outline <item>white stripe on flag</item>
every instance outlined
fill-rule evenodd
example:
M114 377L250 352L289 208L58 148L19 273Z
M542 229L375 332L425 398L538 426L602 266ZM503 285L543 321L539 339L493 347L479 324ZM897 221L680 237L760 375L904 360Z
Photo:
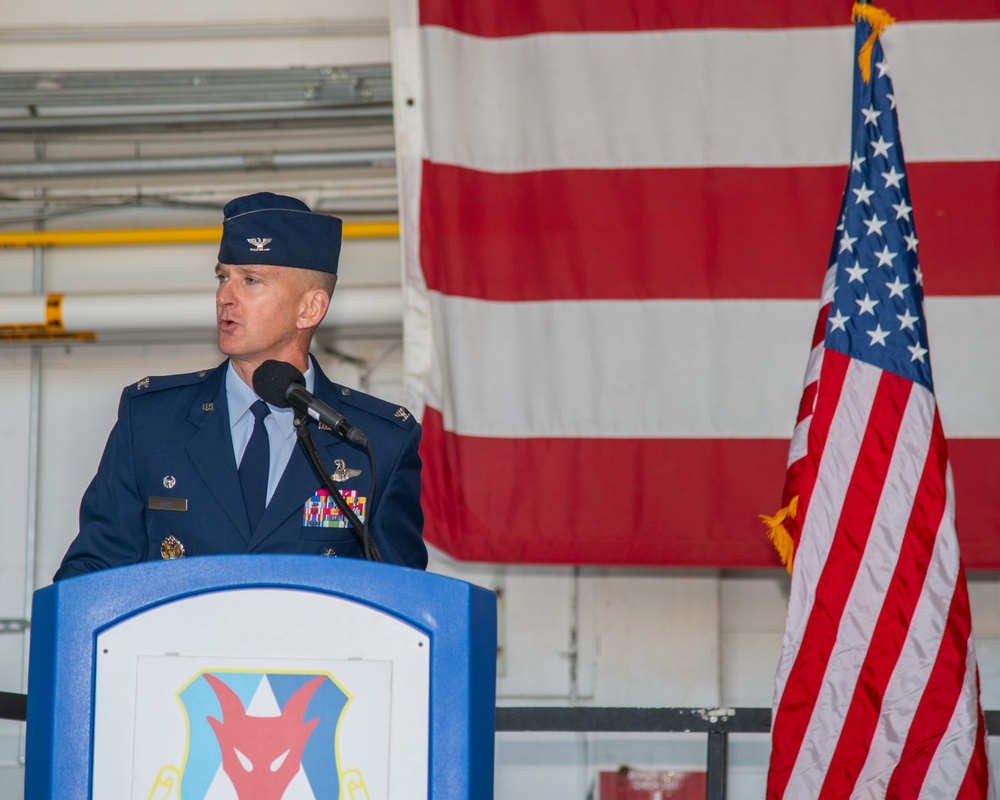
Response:
M813 606L815 587L819 584L848 489L867 425L868 416L878 388L882 370L853 359L848 366L837 409L831 424L797 550L795 554L783 648L776 675L776 698L780 698L798 653Z
M500 303L446 297L432 292L432 307L441 324L436 326L436 354L428 403L442 411L446 429L467 435L629 438L666 437L786 437L795 414L799 379L791 371L778 375L764 370L760 354L763 347L772 363L802 363L802 347L815 323L815 303L804 301L619 301ZM783 403L773 403L775 387L785 382Z
M806 455L808 448L808 436L812 417L811 412L806 416L797 422L792 435L787 463L791 464ZM810 353L803 383L803 389L818 381L824 349L824 345L822 341L813 347ZM824 280L821 303L821 308L832 300L836 277L836 265L831 265L827 270Z
M423 155L433 161L498 172L591 167L744 166L798 166L842 164L849 154L849 128L844 124L843 109L850 104L850 71L829 69L850 49L851 27L781 30L733 30L713 29L622 33L550 34L492 39L470 36L443 27L422 28L425 78L422 86L428 134ZM1000 22L978 21L966 23L897 23L884 39L888 61L901 89L899 101L907 111L907 161L1000 159L991 103L968 103L968 97L991 97L1000 79L1000 60L995 55ZM710 72L698 67L711 62ZM953 89L960 79L963 92Z
M896 440L905 444L894 449L884 483L887 488L880 496L862 562L848 597L829 658L826 675L814 705L824 711L812 715L785 795L790 798L818 796L842 732L853 735L844 729L844 721L851 708L855 690L887 592L891 584L906 528L901 522L909 518L919 484L931 438L935 411L934 397L920 385L913 385Z
M797 423L794 429L790 445L788 459L788 466L806 455L808 448L808 437L812 416L811 412ZM811 350L807 364L804 388L818 381L825 348L822 342Z
M930 764L919 796L919 800L930 800L944 796L957 796L957 790L962 784L976 745L979 716L976 656L973 638L970 634L967 644L967 653L962 691L957 700L953 715Z
M959 572L959 554L954 519L954 495L949 468L946 482L947 490L945 510L935 538L934 546L921 594L909 624L906 639L895 669L885 691L880 715L868 752L867 760L855 783L860 797L880 797L884 795L901 754L927 679L935 663Z
M476 436L787 438L795 421L802 388L795 364L801 364L816 322L817 304L813 301L612 301L499 303L429 293L436 344L428 404L442 411L446 430ZM1000 337L982 335L1000 315L1000 297L932 298L927 303L939 405L949 403L945 429L952 436L1000 436L1000 421L989 393L964 392L962 387L1000 385Z

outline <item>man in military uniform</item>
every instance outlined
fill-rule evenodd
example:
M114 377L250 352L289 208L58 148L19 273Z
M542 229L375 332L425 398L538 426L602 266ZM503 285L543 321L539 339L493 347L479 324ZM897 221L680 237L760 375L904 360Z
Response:
M183 375L145 378L123 390L116 419L96 475L82 498L79 531L54 579L154 559L233 553L286 553L357 557L363 556L349 522L324 487L296 439L293 409L265 404L252 389L254 371L267 360L287 362L303 373L306 389L366 433L375 457L377 485L369 498L371 473L365 449L342 438L326 426L309 426L319 454L350 509L366 524L384 561L423 569L427 564L420 499L419 426L406 410L331 382L308 353L312 337L327 311L335 284L341 241L341 220L313 212L297 198L261 193L235 199L225 207L222 239L216 272L219 283L216 304L219 349L230 358L214 369Z

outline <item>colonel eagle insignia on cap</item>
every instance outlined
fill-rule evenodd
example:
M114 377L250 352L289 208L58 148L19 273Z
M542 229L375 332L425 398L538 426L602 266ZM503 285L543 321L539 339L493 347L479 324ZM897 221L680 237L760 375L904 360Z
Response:
M248 238L247 242L253 246L250 252L268 252L269 248L265 247L272 241L272 238Z

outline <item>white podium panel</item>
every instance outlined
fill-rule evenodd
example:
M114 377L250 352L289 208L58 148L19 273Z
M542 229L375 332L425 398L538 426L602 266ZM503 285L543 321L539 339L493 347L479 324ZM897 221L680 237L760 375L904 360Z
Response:
M320 800L329 796L421 800L427 799L429 661L430 643L426 635L407 624L364 605L339 597L308 592L253 588L199 594L156 606L106 629L96 637L93 796L113 800L175 800L180 797L229 800L257 791L286 800Z

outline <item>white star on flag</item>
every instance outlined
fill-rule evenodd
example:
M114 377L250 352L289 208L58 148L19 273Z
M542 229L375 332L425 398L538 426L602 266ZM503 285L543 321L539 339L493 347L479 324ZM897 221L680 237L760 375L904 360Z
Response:
M890 291L889 297L891 298L895 296L902 298L904 289L909 288L909 284L902 283L900 277L897 275L893 283L886 283L886 285Z
M888 337L890 332L882 330L880 324L878 324L874 330L867 331L867 333L871 338L870 346L878 344L884 347L886 338Z
M901 181L905 177L903 173L897 173L893 165L888 172L880 173L885 181L885 188L900 188Z
M896 315L900 322L900 330L912 330L915 323L917 322L919 318L910 314L909 310L905 310L903 314L899 315Z
M876 192L873 190L869 190L864 182L860 188L851 190L857 195L856 203L864 203L870 205L870 201L869 198Z
M881 135L877 142L869 142L873 149L873 157L883 156L887 158L889 149L893 146L893 142L886 142Z
M854 301L860 306L859 315L867 313L874 315L874 310L875 306L879 305L879 301L874 300L866 291L865 298Z

